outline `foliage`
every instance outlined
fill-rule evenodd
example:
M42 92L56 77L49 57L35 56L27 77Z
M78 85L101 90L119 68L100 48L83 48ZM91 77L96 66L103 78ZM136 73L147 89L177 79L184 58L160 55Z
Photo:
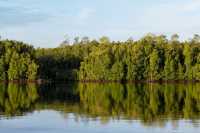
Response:
M81 41L77 36L74 40L73 45L64 45L54 48L40 48L34 49L33 47L21 42L5 40L0 41L0 80L16 80L23 79L34 80L40 78L40 79L55 80L72 80L95 81L104 81L109 80L113 81L152 80L200 80L200 45L199 36L196 34L192 40L181 42L178 40L179 36L175 33L169 41L164 35L157 36L152 34L148 34L139 40L135 41L131 39L125 41L110 41L108 37L103 37L98 40L100 41L91 40L87 37L83 37Z
M199 63L200 43L195 35L194 41L178 42L178 35L173 35L171 40L168 41L164 36L157 36L149 34L138 41L114 42L110 42L106 44L105 43L98 45L96 49L91 52L88 57L84 58L84 60L81 64L79 72L79 80L101 80L99 81L107 80L116 80L120 81L127 80L199 80L199 76L200 70Z
M25 44L21 42L6 40L2 40L4 41L0 41L0 52L1 50L0 59L0 80L23 80L30 79L28 80L36 79L37 77L37 71L38 65L36 64L35 55L35 51L33 47L29 45Z

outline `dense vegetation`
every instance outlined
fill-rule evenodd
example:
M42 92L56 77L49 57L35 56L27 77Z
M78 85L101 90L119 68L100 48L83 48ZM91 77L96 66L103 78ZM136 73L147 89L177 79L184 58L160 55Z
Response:
M131 39L123 42L112 42L106 37L99 38L99 41L94 40L90 40L86 37L80 40L77 37L72 45L68 45L68 41L63 42L58 48L42 48L34 49L33 47L24 44L20 42L4 40L0 41L0 79L3 80L30 79L29 80L39 79L62 80L72 80L95 81L107 81L105 80L120 81L151 80L200 80L200 38L197 34L191 40L182 42L178 41L178 35L173 35L169 41L164 35L157 36L149 34L139 40L135 41Z
M35 51L33 47L25 44L21 42L5 40L6 41L0 41L0 80L14 80L25 79L32 80L36 79L38 66L36 63L35 58Z
M67 45L63 47L54 48L50 48L44 49L46 48L40 48L36 50L36 56L39 66L39 78L43 79L62 80L78 80L78 74L80 66L80 62L82 62L84 58L88 56L94 46L90 43L83 45L82 44L76 45L71 46Z
M168 40L163 36L149 36L151 35L145 37L138 41L134 41L130 40L125 42L116 42L101 44L97 47L97 49L91 52L87 58L85 58L81 65L79 75L80 80L115 80L119 81L124 80L181 80L185 79L190 80L200 80L200 43L196 38L188 42L180 42L173 36L172 40Z

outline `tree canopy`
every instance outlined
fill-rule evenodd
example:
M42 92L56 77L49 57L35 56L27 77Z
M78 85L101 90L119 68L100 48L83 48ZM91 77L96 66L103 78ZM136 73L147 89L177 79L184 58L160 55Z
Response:
M195 34L193 38L188 41L179 41L179 36L175 33L169 41L164 35L157 36L152 34L148 34L141 39L134 41L133 39L129 39L126 41L111 41L108 37L104 36L98 40L90 40L87 36L80 39L77 36L74 40L73 45L61 45L55 48L38 48L36 49L31 46L18 41L4 40L0 40L0 80L14 80L23 79L32 80L36 79L59 80L72 80L95 81L103 81L107 80L116 81L149 80L151 81L158 80L200 80L200 41L199 36Z
M0 41L0 80L22 80L26 79L31 80L35 80L37 77L37 71L39 66L37 64L35 58L35 50L32 46L25 44L21 42L8 40L3 40L5 41Z

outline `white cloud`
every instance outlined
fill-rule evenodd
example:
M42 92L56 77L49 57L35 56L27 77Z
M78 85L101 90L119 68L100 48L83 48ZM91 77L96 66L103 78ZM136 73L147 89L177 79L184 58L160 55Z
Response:
M142 25L144 30L146 30L146 32L162 32L170 34L174 33L178 33L190 35L195 33L199 33L200 29L200 24L199 26L200 20L200 14L197 12L200 12L200 1L198 0L189 0L191 1L179 2L174 2L162 3L158 5L154 5L154 6L147 9L142 13L138 19L137 24Z
M190 2L184 3L185 4L179 6L183 6L182 7L182 10L187 11L196 11L200 9L200 0L190 0ZM181 8L181 7L178 7L180 8Z
M83 8L83 10L82 8L78 14L78 19L81 19L79 20L84 21L88 19L92 16L93 16L93 15L95 12L96 11L90 8Z
M200 0L185 0L181 1L170 1L161 3L157 5L155 5L152 7L149 8L152 9L160 9L161 11L166 10L170 12L170 11L181 12L185 12L185 13L187 12L196 11L200 10Z
M60 43L63 39L65 34L76 36L81 36L98 37L104 35L108 36L115 40L122 39L126 39L131 36L132 36L136 39L150 32L154 33L170 35L174 33L178 33L186 38L195 33L199 34L200 30L200 0L176 0L174 1L160 0L156 3L152 2L147 6L135 8L129 2L131 1L122 2L130 5L124 8L120 8L121 10L105 7L98 8L90 5L72 6L61 6L57 1L58 5L56 9L48 3L47 7L43 8L43 4L40 4L39 0L34 0L33 4L23 4L26 0L18 0L23 2L16 4L12 4L12 0L9 0L8 5L4 4L0 1L0 15L2 19L0 23L1 35L6 38L21 40L32 43L36 46L47 47L53 47ZM14 7L17 7L18 11L12 11L15 13L10 13ZM5 8L10 10L2 10ZM25 6L23 5L31 5L29 6Z

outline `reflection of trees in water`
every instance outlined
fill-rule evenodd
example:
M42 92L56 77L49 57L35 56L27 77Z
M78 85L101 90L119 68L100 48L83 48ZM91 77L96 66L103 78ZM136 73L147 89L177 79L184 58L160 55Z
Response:
M177 85L171 84L166 84L162 85L156 84L140 84L136 85L132 84L123 85L119 84L80 84L79 88L80 94L80 101L82 104L84 110L87 110L88 114L93 117L97 116L101 116L105 117L106 115L108 120L113 117L116 118L123 117L127 119L140 119L148 123L155 121L161 121L165 118L177 119L181 118L190 119L194 119L199 116L200 106L200 88L199 84L175 84Z
M47 103L50 102L57 102L55 101L62 102L77 102L79 101L79 97L76 88L77 90L77 83L72 83L70 84L41 84L38 90L38 92L40 96L40 101Z
M7 84L9 85L4 84L0 84L0 112L1 112L5 115L18 115L23 114L24 111L30 110L34 107L32 107L38 97L37 90L36 86L33 84L24 85L14 84Z
M164 126L166 119L176 120L184 118L187 119L192 119L194 120L199 118L200 104L200 92L199 88L200 84L138 84L122 84L114 83L102 84L88 83L84 84L80 82L79 84L71 85L47 86L45 85L42 90L39 96L43 97L39 104L41 108L47 108L52 109L61 110L67 118L67 113L74 113L77 120L81 119L85 121L89 120L90 118L95 119L100 119L104 123L105 123L112 119L118 119L122 118L131 120L136 119L142 120L146 124L159 124L159 126ZM174 125L177 124L173 121Z
M22 114L27 111L34 110L51 109L56 110L60 110L67 117L67 113L74 113L76 119L89 120L90 118L95 119L100 119L102 123L105 123L112 119L122 119L120 118L132 120L137 119L142 120L144 124L159 124L159 126L164 126L166 119L176 120L184 118L185 119L192 119L195 123L195 120L199 119L200 105L200 84L133 84L129 84L109 83L105 84L85 83L87 84L79 83L75 83L73 84L46 84L38 86L31 84L24 85L12 84L7 85L3 84L0 84L0 112L6 115L17 115ZM174 125L177 124L173 121Z

